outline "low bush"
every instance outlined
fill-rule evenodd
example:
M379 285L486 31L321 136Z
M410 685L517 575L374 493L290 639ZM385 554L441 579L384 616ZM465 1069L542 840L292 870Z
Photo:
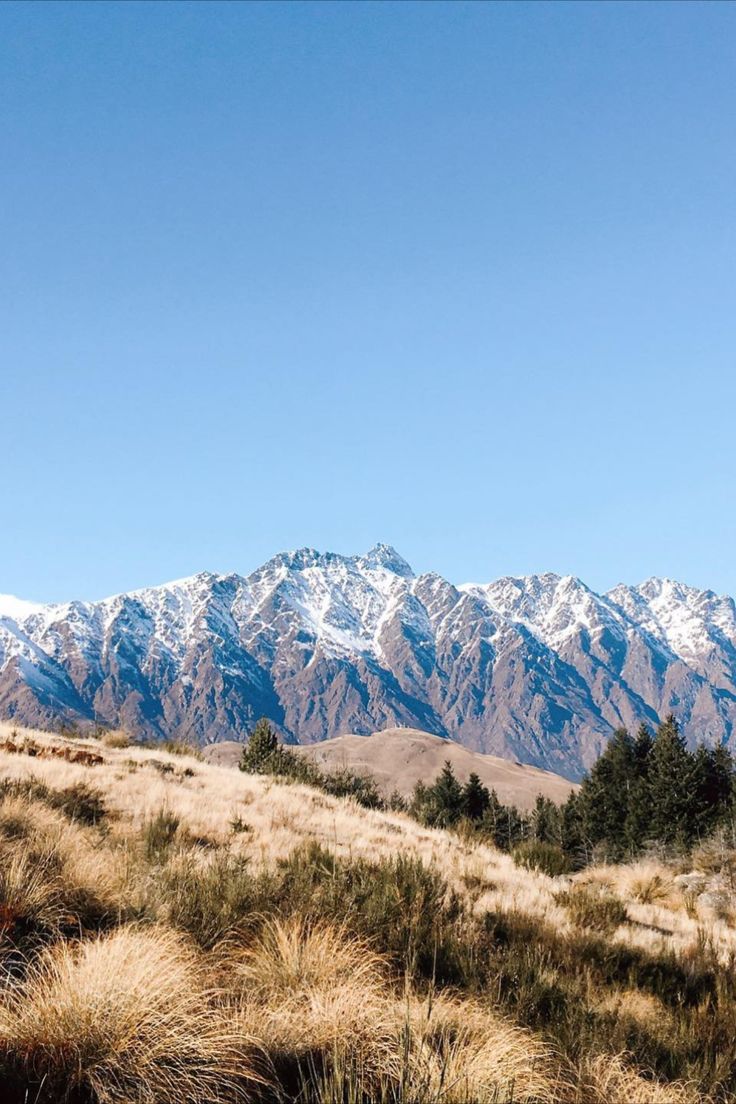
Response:
M252 876L246 860L217 852L211 858L203 859L197 855L180 855L163 867L152 887L154 910L159 909L175 927L185 932L201 947L209 949L234 932L243 932L254 926L256 914L273 901L269 875Z
M82 825L95 826L102 822L108 815L106 804L101 792L85 783L81 782L58 791L50 790L46 800L49 805L62 811L69 819L79 821Z
M565 874L570 871L570 861L562 849L558 845L537 840L529 840L521 843L512 851L512 856L516 864L525 868L539 871L553 877Z
M100 738L104 747L113 750L119 750L129 747L131 743L131 739L128 733L121 729L113 729L103 733Z
M143 829L143 844L146 857L150 862L163 862L167 857L170 849L176 838L180 823L180 819L165 808L161 808L155 815L145 822Z
M574 925L583 929L587 929L609 935L618 927L626 922L628 918L626 909L622 901L614 893L601 887L584 884L577 884L555 895L556 902L566 908Z
M198 745L179 740L167 740L160 743L159 747L171 754L181 756L187 756L202 760L202 752Z
M241 754L240 769L248 773L272 775L311 786L335 797L350 797L364 807L376 809L386 809L386 804L373 778L369 775L358 774L346 769L325 773L303 756L278 743L277 737L267 720L262 719L256 726Z
M23 797L39 801L50 808L61 811L71 820L75 820L85 825L98 825L107 817L108 813L103 794L85 782L80 782L61 789L53 789L36 778L14 780L4 779L0 784L0 801L10 797Z

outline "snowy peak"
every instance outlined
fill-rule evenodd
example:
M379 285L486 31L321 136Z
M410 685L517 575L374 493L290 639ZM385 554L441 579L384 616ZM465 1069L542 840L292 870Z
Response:
M656 721L674 710L690 741L736 741L736 610L732 599L659 578L599 595L578 578L550 573L502 578L490 583L456 586L434 573L417 576L393 547L379 543L364 554L349 556L303 548L276 556L248 576L203 573L99 601L46 606L0 597L0 715L29 724L118 724L149 738L175 737L203 742L242 737L261 714L270 717L286 739L305 742L399 725L453 737L472 749L513 758L575 777L592 764L615 727Z
M412 578L414 574L412 568L404 558L390 545L378 543L363 556L358 557L358 562L362 566L371 570L381 569L405 578Z
M736 653L736 607L732 598L725 596L717 596L712 590L701 590L664 578L651 578L636 587L618 586L609 593L608 598L642 629L664 645L678 658L691 663L702 673L706 673L707 662L714 652L733 649Z
M12 595L0 594L0 618L8 618L14 620L21 620L44 608L40 604L16 598Z

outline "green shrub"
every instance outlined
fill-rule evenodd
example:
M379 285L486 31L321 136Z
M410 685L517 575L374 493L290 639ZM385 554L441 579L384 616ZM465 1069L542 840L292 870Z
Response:
M556 902L566 908L575 927L587 929L605 934L610 934L628 919L626 908L621 900L613 893L605 889L587 885L578 884L555 895Z
M252 876L246 860L221 853L204 864L194 856L186 856L162 868L155 886L155 906L163 907L170 922L190 935L201 947L210 948L234 931L243 929L254 923L257 915L271 910L274 900L271 877L267 875Z
M179 756L189 756L201 760L202 754L199 747L181 740L166 740L159 745L161 749L171 754Z
M161 862L165 860L176 837L180 822L178 818L163 807L149 820L143 826L143 842L146 858L151 862Z
M516 864L525 868L540 871L552 877L556 877L569 872L570 868L569 859L561 848L556 844L534 840L529 840L521 843L512 851L512 856Z
M60 809L69 818L88 826L96 826L108 816L104 798L101 792L85 783L81 782L59 791L50 791L46 800L51 807Z
M380 861L338 859L316 843L309 843L297 849L279 865L278 908L283 912L293 912L346 924L354 933L365 937L393 961L400 973L422 978L453 982L462 978L462 961L471 948L465 944L465 914L459 898L449 889L439 873L415 857L402 854Z
M356 774L346 769L323 774L318 783L319 787L329 794L336 797L350 797L366 808L379 809L383 808L385 803L374 779L369 776Z
M373 778L368 775L359 775L347 769L331 772L323 772L309 760L290 749L279 744L275 733L266 719L261 719L257 724L242 752L239 767L242 771L257 774L268 774L315 787L332 796L339 797L351 797L364 807L383 810L386 804Z
M0 782L0 800L5 797L24 797L41 802L51 808L60 811L69 818L88 826L95 826L105 819L108 814L103 795L100 791L83 782L58 790L53 789L46 784L33 778L15 780L5 779Z

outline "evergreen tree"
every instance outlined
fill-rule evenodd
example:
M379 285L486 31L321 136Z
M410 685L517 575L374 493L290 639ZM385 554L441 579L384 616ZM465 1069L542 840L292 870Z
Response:
M527 824L515 806L505 806L499 800L495 790L491 790L489 804L483 816L482 825L483 832L488 835L499 849L506 851L512 850L525 836Z
M450 762L446 761L442 770L432 785L428 786L419 781L415 786L411 806L412 814L428 826L451 827L463 816L463 788L455 776Z
M562 848L569 860L573 869L578 869L585 865L590 857L586 850L583 827L582 802L580 792L573 791L566 802L562 807L560 817L560 843Z
M722 743L712 748L698 747L694 760L693 802L696 807L692 812L693 828L691 835L701 837L711 834L717 826L729 818L732 807L732 791L734 776L734 763L730 752Z
M243 749L239 766L241 770L251 773L271 773L274 761L278 753L278 743L276 735L267 718L260 718L250 736L248 742Z
M627 850L635 854L641 850L651 835L651 805L649 791L650 759L654 739L646 724L641 724L632 745L633 765L633 776L630 783L627 810L624 827L624 834Z
M436 781L430 789L431 799L436 811L435 823L441 826L450 826L457 822L463 811L463 790L455 775L449 759L444 765Z
M598 844L605 844L611 858L621 858L627 851L626 819L632 790L637 778L637 771L634 752L635 744L627 730L622 727L614 733L604 751L582 784L580 805L584 838L590 848Z
M478 775L472 772L462 790L462 809L463 815L474 821L481 821L490 803L490 792L482 783Z
M694 757L689 753L675 717L671 715L659 726L650 756L649 793L651 805L651 831L654 838L666 843L685 843L693 837L699 802Z
M561 816L559 808L549 799L540 794L536 799L535 806L532 816L532 835L538 842L561 844Z

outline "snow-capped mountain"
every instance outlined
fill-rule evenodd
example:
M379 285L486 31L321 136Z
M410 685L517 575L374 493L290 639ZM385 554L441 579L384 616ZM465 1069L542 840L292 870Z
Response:
M307 743L349 732L365 733L401 724L453 737L472 749L514 758L576 778L594 761L615 727L656 721L671 711L677 715L690 741L736 741L736 608L732 599L658 578L598 595L576 578L545 574L456 586L435 574L416 575L394 549L379 544L364 555L350 557L306 549L278 555L249 576L204 574L103 600L43 606L0 595L0 716L26 725L53 726L61 722L121 725L140 735L210 741L242 738L257 717L268 715L288 740Z

